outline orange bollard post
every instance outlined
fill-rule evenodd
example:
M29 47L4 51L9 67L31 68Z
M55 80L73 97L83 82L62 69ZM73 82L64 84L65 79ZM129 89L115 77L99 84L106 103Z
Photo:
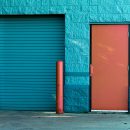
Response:
M56 113L59 114L63 114L64 113L63 110L63 61L58 61L56 64Z

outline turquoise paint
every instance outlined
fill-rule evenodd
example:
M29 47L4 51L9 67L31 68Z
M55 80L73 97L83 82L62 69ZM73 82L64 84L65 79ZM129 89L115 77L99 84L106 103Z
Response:
M39 16L38 17L28 16L27 17L15 16L11 17L7 16L8 17L0 18L0 110L33 110L52 111L56 111L56 63L59 59L64 61L64 46L65 28L64 17L54 16L47 16L43 17Z
M23 14L21 15L30 14L64 14L65 16L65 71L66 73L70 73L73 75L65 75L64 96L64 108L65 112L88 112L90 109L90 93L89 75L83 76L81 73L81 77L78 73L78 72L82 73L89 73L90 49L90 24L93 23L121 23L121 24L125 23L130 23L130 0L23 0L25 1L17 0L0 0L0 14L6 15L15 14Z

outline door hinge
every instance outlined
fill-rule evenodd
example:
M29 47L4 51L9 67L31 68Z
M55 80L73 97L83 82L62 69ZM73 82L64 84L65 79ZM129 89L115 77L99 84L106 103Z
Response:
M92 64L90 64L90 76L92 76L94 71L94 68Z

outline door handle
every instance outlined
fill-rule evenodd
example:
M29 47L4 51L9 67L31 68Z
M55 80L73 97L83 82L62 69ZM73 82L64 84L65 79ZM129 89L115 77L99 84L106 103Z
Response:
M92 76L94 72L94 68L92 64L90 64L90 76Z

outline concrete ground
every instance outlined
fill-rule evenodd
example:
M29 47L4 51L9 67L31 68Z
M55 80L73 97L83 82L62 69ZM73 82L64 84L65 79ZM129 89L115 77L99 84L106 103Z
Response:
M111 114L96 114L92 113L78 114L71 114L67 113L62 115L57 115L54 113L41 112L23 111L0 111L0 130L130 130L130 114L125 113Z

